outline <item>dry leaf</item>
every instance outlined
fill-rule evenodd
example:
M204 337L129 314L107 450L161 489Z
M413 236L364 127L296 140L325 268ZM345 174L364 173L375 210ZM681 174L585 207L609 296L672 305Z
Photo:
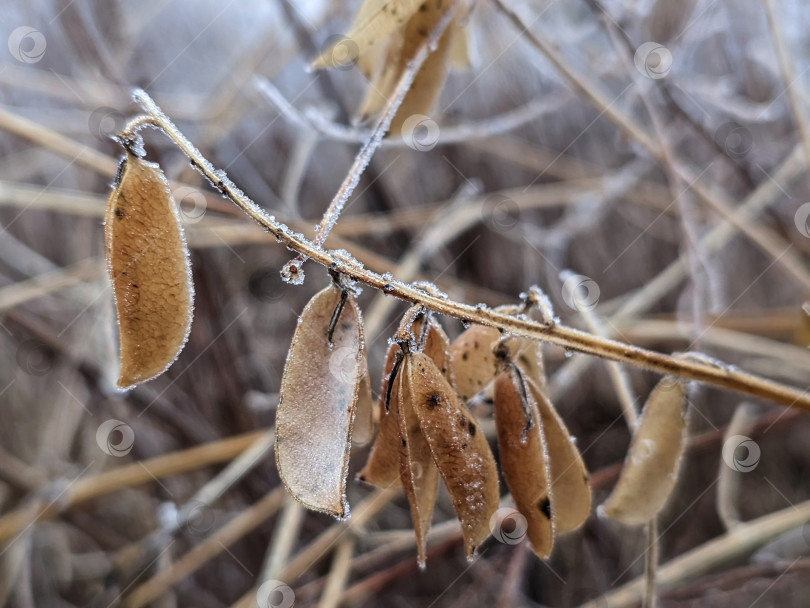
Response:
M392 122L390 128L392 134L402 134L404 123L413 115L425 115L430 111L440 91L446 75L452 31L449 27L441 37L436 45L422 65ZM452 3L441 0L426 0L408 22L404 34L404 42L401 47L397 69L392 80L394 86L409 63L441 19ZM374 90L376 82L372 82L370 89ZM390 96L391 91L386 91L386 98Z
M686 386L675 378L665 377L654 388L647 400L633 438L619 479L612 493L601 509L604 514L625 524L636 525L647 523L662 510L674 487L686 441Z
M128 152L119 169L119 177L108 202L105 218L105 249L116 305L120 338L121 369L117 383L120 388L128 388L157 376L168 368L182 349L189 335L193 305L193 290L188 252L175 203L172 199L168 182L159 167Z
M425 0L365 0L359 11L352 29L345 37L356 45L360 57L362 57L387 37L403 26L406 22L418 9ZM329 48L310 65L314 69L322 69L333 67L332 57L336 47L344 41L338 41L334 46Z
M426 539L437 495L439 472L427 440L420 427L420 421L415 410L417 395L413 394L411 384L403 379L409 367L409 360L412 355L408 354L403 362L402 369L395 380L395 389L398 393L398 412L400 435L399 455L400 459L400 477L409 502L417 541L418 563L424 566L426 557Z
M555 532L560 533L574 530L583 524L590 514L591 504L591 494L588 474L580 453L565 424L554 407L534 380L525 376L526 383L539 410L541 429L546 449L551 479L551 494L553 502Z
M450 349L455 374L457 393L465 402L487 386L496 375L496 360L492 350L493 343L499 340L502 334L496 329L491 327L479 325L473 325L459 335L452 343Z
M399 459L399 452L396 446L400 445L400 436L398 416L398 391L389 390L390 377L400 348L397 344L392 344L387 352L383 373L383 378L378 407L379 415L379 424L376 436L368 459L364 467L357 476L358 480L383 488L387 488L398 482L400 478ZM386 411L386 398L390 393L390 402Z
M351 438L351 428L361 379L365 369L361 315L353 297L349 295L335 326L331 345L327 335L332 316L341 299L341 289L331 285L312 298L303 310L291 344L282 379L275 429L275 449L279 474L290 493L305 506L343 518L349 515L345 492Z
M552 504L550 485L551 474L542 431L540 414L533 396L527 392L516 369L510 365L497 375L494 385L494 408L501 469L517 509L527 520L527 534L533 550L538 557L545 559L550 556L554 541L556 506Z
M489 520L498 507L498 480L495 462L486 439L473 418L462 404L453 389L431 359L423 353L411 353L406 356L401 370L404 394L408 396L419 419L421 429L430 447L432 455L450 495L461 525L467 557L472 557L477 547L490 535Z

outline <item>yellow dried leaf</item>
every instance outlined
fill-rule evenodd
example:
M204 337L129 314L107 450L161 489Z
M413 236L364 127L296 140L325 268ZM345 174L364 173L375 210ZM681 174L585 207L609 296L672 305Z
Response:
M398 417L398 391L394 391L392 386L390 393L389 411L386 411L386 398L389 394L389 382L397 354L400 350L399 345L393 344L388 349L383 370L383 378L378 407L379 415L379 423L377 433L366 464L356 477L361 481L383 488L388 488L400 480L399 453L400 435Z
M555 532L560 533L574 530L583 524L589 515L591 507L591 494L588 474L580 453L564 422L544 393L532 378L525 377L530 392L539 409L541 428L549 463Z
M405 355L401 372L395 380L395 388L398 392L398 412L400 435L399 457L400 461L400 478L408 499L417 540L418 562L424 566L426 557L426 539L437 495L439 472L427 440L420 427L420 421L414 409L416 396L411 392L412 388L409 382L402 380L403 374L407 373L408 365L407 361L411 355Z
M105 249L116 305L120 338L121 369L117 383L120 388L128 388L157 376L167 369L179 354L189 335L193 305L193 290L188 252L175 203L172 199L168 182L159 167L128 152L119 169L119 177L108 202L105 217Z
M479 325L473 325L459 335L452 343L450 349L455 374L457 391L462 400L467 401L474 395L486 387L496 375L496 360L492 350L493 343L499 340L502 334L496 329L491 327Z
M441 37L435 47L422 65L391 124L389 133L408 135L403 132L403 127L412 116L424 115L430 111L440 91L447 72L447 63L451 43L452 31L449 27ZM407 24L404 34L404 41L399 56L399 63L394 80L394 84L406 69L408 64L412 59L446 12L450 3L442 0L426 0L421 6L426 8L416 12Z
M467 555L471 558L477 547L490 535L489 520L498 507L498 480L495 462L486 439L473 418L462 404L455 392L430 357L422 353L415 352L407 354L401 368L404 395L408 396L419 419L420 427L430 447L432 455L450 495L461 525Z
M472 63L469 52L469 37L467 27L459 26L457 22L451 29L451 42L448 60L450 68L457 70L465 70L472 67Z
M527 519L527 534L533 550L538 557L545 559L549 557L553 548L557 507L552 502L550 483L551 473L541 426L541 418L534 397L527 392L516 369L510 365L497 375L494 385L494 409L501 469L517 509Z
M346 36L351 42L357 46L357 51L361 57L398 28L404 25L407 21L418 9L425 0L366 0L362 6L351 30ZM334 47L330 47L312 63L311 68L316 69L325 69L333 66L332 56L334 51Z
M601 509L604 514L627 525L639 525L649 522L663 509L674 487L686 442L686 386L675 378L665 377L654 388L647 400L627 454L620 477L612 493Z
M280 477L291 494L307 507L328 513L340 518L349 517L345 493L351 438L351 429L361 379L366 368L364 360L362 318L354 298L349 294L334 328L331 345L328 340L328 330L333 314L341 300L341 289L331 285L312 298L303 310L291 344L282 379L275 429L275 450Z

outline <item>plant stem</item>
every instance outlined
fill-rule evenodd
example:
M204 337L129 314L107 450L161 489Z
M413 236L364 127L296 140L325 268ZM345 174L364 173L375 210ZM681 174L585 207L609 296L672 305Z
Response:
M191 160L195 168L250 217L285 245L335 272L407 302L420 304L437 313L468 322L494 327L508 333L549 342L570 350L644 367L653 371L709 384L767 400L783 405L810 411L810 393L731 368L694 360L680 358L640 348L614 340L603 338L563 325L545 325L527 318L513 317L482 306L472 306L428 294L421 290L370 271L352 258L334 254L316 245L301 235L296 234L267 213L233 184L222 171L217 171L197 149L178 130L144 91L138 89L133 96L151 116L154 122ZM128 125L119 137L131 137L132 133ZM132 124L142 124L142 119L136 118Z

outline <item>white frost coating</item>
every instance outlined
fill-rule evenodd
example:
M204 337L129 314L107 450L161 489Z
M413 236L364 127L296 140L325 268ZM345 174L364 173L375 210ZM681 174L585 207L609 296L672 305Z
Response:
M560 323L560 319L555 316L553 306L549 297L538 285L532 285L527 292L521 295L521 299L529 299L533 305L537 307L541 314L544 323L548 326L553 326Z
M302 285L304 282L305 274L302 268L302 262L298 260L292 260L285 265L280 272L281 277L284 282L294 285Z

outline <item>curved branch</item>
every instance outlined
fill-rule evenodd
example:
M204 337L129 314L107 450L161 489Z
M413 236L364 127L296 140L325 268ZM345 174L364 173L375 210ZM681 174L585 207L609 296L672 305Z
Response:
M502 331L552 343L571 351L576 351L646 368L653 371L710 384L784 405L810 411L810 393L765 379L736 369L699 360L675 357L594 335L566 326L554 324L546 325L524 317L514 317L480 305L473 306L434 296L403 283L367 270L355 259L323 249L301 235L297 234L268 214L231 182L223 171L215 169L165 115L145 91L136 90L133 96L153 120L134 119L118 137L122 139L132 138L139 127L146 123L160 128L190 159L194 167L206 177L215 187L268 232L293 250L333 271L407 302L420 304L433 311L466 322L495 327Z

